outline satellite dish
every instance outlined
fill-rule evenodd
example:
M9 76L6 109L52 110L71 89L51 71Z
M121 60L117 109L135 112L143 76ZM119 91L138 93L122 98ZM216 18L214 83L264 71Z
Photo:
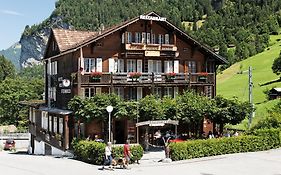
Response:
M62 82L63 86L65 87L69 87L70 85L70 80L66 79L65 78Z

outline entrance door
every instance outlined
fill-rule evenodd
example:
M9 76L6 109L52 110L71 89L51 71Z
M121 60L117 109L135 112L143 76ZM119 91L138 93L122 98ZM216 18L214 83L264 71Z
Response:
M124 144L125 142L125 121L119 120L117 121L115 121L115 135L114 140L116 140L116 144Z

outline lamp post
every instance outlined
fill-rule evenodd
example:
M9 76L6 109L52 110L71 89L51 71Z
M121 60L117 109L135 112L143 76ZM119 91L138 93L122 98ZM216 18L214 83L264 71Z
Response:
M113 107L111 106L107 106L106 109L109 115L108 125L109 129L109 136L108 139L109 137L108 141L111 142L111 112L113 111Z

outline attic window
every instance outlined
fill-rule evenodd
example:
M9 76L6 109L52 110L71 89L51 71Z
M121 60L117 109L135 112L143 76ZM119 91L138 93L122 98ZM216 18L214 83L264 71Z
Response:
M102 47L103 44L100 42L95 45L98 47Z

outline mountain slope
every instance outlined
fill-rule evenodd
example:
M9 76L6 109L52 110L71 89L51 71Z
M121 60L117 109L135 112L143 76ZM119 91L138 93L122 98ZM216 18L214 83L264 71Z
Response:
M269 90L274 87L281 87L281 82L273 82L279 79L279 76L273 73L271 67L274 59L278 57L281 49L281 35L275 35L271 37L270 44L272 45L265 50L265 51L247 59L240 62L236 63L227 69L217 76L217 94L229 98L235 96L239 99L243 101L248 101L248 67L252 65L253 71L253 81L254 85L253 90L253 99L255 104L256 110L256 117L255 121L267 114L267 109L271 108L278 100L268 101L264 91Z
M2 50L0 51L0 55L2 55L9 60L15 65L16 69L19 69L20 67L19 60L21 52L21 45L18 43L13 44L11 47L7 48L9 49Z

